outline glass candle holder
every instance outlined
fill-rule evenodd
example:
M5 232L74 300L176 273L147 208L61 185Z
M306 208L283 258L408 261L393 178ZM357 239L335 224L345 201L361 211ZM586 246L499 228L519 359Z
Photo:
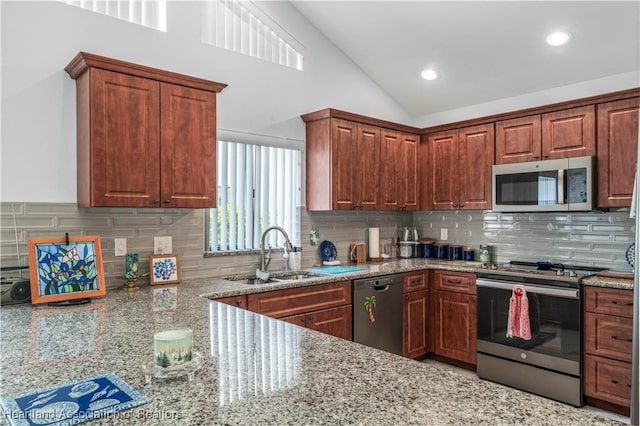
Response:
M137 288L136 283L139 276L139 254L131 252L125 254L125 275L126 283L124 287L128 290L132 290Z

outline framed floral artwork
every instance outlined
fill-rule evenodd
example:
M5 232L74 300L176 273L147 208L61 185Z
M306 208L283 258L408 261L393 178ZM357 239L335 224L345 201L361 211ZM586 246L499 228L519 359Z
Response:
M31 297L32 304L48 303L53 304L75 304L84 303L97 296L104 296L106 293L100 240L100 236L83 236L67 237L41 237L28 239L28 253L29 257Z
M179 260L178 254L164 254L162 255L151 255L149 259L150 285L168 284L179 283L181 279Z

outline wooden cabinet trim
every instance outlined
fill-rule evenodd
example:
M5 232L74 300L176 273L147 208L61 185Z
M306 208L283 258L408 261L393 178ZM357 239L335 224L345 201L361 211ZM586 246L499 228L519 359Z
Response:
M379 127L383 129L388 129L417 135L421 132L419 128L414 127L392 122L374 118L362 115L331 108L324 109L302 115L301 117L304 122L307 123L328 118L336 118L350 121L357 123Z
M404 274L403 287L404 293L421 290L427 290L427 275L426 271L416 271L414 272L409 272Z
M76 79L90 68L96 68L108 70L120 73L184 86L217 93L221 92L228 85L226 84L212 81L177 73L158 69L142 65L97 55L86 52L79 52L65 68L65 71L74 79Z
M434 290L441 290L476 295L476 275L472 273L457 272L440 270L435 270L433 275L434 279Z
M411 292L404 295L403 318L403 356L410 358L416 358L425 355L429 352L428 339L428 327L429 303L427 290L420 290Z

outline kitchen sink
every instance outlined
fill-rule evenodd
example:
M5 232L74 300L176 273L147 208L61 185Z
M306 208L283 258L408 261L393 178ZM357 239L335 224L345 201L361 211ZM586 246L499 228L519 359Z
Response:
M258 285L261 284L274 283L286 281L297 281L311 279L316 278L322 276L319 274L308 273L303 271L301 271L286 273L288 272L277 272L271 275L269 279L265 281L259 280L256 276L252 276L246 277L247 276L230 277L224 278L227 280L244 284L254 284Z

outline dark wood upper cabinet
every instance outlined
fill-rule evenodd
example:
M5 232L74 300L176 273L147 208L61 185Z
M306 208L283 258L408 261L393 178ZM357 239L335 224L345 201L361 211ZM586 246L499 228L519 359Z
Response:
M627 207L631 205L636 163L638 139L638 118L640 102L640 97L604 103L597 105L598 135L598 152L597 156L598 170L598 195L597 204L598 208Z
M496 164L503 164L594 155L596 151L595 132L595 110L593 105L580 107L500 121L496 121Z
M429 135L426 141L429 155L427 165L430 171L428 179L422 179L421 184L430 186L430 195L424 198L429 200L428 208L436 210L447 209L491 209L491 171L494 154L494 129L493 124L487 124L460 129L452 130Z
M311 211L333 210L417 210L417 144L420 137L404 130L413 128L332 109L325 109L301 116L306 124L306 195L307 209Z
M216 95L227 85L81 52L64 68L76 82L77 98L78 204L82 207L173 207L200 208L216 206Z
M382 129L380 157L379 210L418 210L418 179L417 160L419 140L417 135Z

